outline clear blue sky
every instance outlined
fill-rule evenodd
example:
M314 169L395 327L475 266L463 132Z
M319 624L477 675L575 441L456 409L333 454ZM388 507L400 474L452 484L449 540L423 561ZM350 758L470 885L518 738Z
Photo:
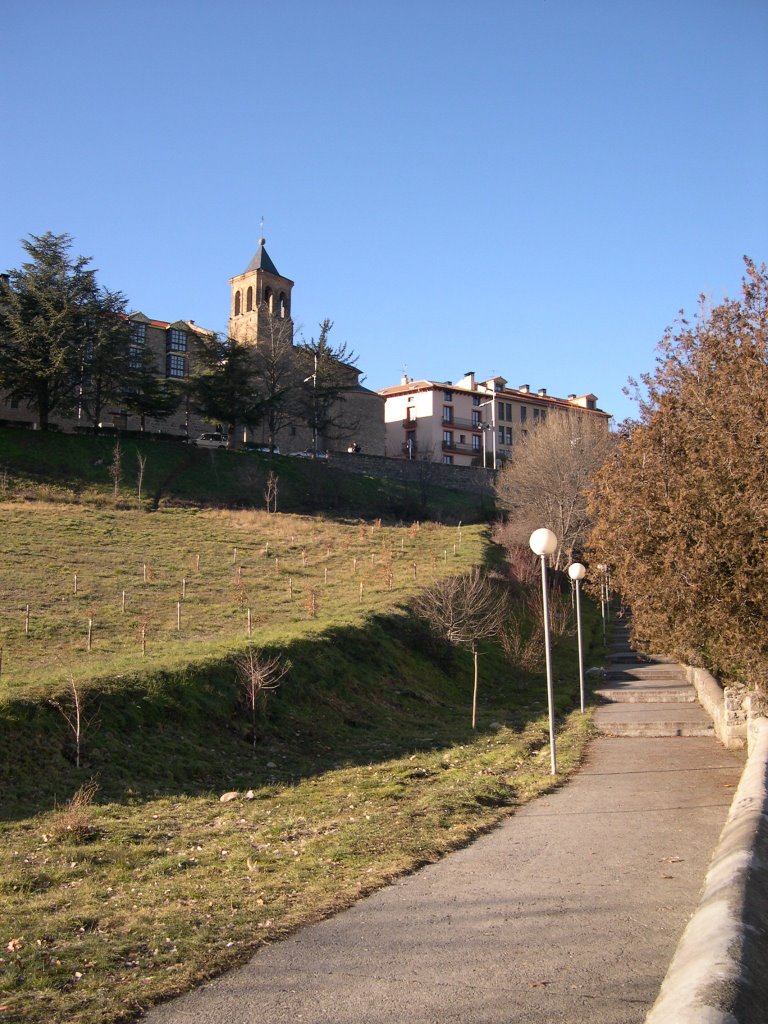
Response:
M161 320L190 319L217 330L226 328L230 277L244 270L257 246L263 214L269 254L281 273L295 280L293 314L309 337L324 316L335 320L334 337L353 346L371 388L397 383L404 366L410 376L455 380L467 369L559 394L595 392L602 407L622 418L634 408L621 393L627 377L652 369L655 345L681 307L693 312L702 291L715 301L738 292L744 254L765 260L768 219L768 2L764 0L271 0L228 1L5 0L1 20L0 270L20 265L20 238L48 230L73 234L76 252L92 256L102 284L125 291L131 307Z

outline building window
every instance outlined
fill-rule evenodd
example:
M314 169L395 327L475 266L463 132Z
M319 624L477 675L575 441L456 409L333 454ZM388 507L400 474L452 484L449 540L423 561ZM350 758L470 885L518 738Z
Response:
M481 400L480 396L474 395L473 396L472 401L474 406L479 406L481 401Z
M143 348L132 343L129 347L129 368L132 370L138 370L142 368L143 360Z
M512 439L512 428L507 426L506 431L506 446L511 447L513 442Z
M253 289L250 285L247 290L246 297L246 311L252 311L253 307Z
M146 338L146 324L139 322L132 322L130 330L130 339L132 344L137 345L144 345Z
M442 460L443 464L452 465L454 461L452 455L443 455Z
M534 408L533 413L533 417L534 421L539 421L540 411L538 408Z
M482 413L478 410L472 410L472 426L478 428L482 425Z
M267 287L264 292L264 300L267 306L269 313L271 314L273 310L273 294L271 288Z
M504 445L504 427L498 427L498 438L499 444Z
M168 347L169 352L187 352L187 332L173 327L169 332Z
M478 452L481 450L481 437L478 435L473 435L471 439L471 445L473 451Z
M279 296L279 314L280 318L285 318L287 315L287 298L284 292L281 292Z
M235 294L234 316L240 315L241 309L241 294L239 290Z
M186 371L186 361L184 355L169 354L167 364L167 376L171 378L184 378Z
M444 393L444 402L452 402L453 400L453 395L451 391L449 390L445 390Z
M540 420L543 421L546 419L547 411L543 409L541 410L540 411Z
M527 419L527 407L522 406L520 410L520 422L525 423Z
M443 406L442 423L453 423L453 408L450 406Z
M443 431L443 447L453 447L453 438L454 436L452 431Z

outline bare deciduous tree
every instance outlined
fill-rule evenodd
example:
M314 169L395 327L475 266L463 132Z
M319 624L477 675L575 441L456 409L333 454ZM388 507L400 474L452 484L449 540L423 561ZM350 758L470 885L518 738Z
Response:
M113 481L113 495L116 500L118 496L122 475L122 451L120 442L118 438L114 445L112 462L109 468L109 474Z
M560 568L566 558L570 559L574 549L585 543L591 525L586 496L592 477L607 460L614 448L615 436L610 433L603 418L585 413L562 412L550 414L544 422L530 431L500 472L497 483L497 503L507 514L506 543L526 545L533 530L545 526L553 530L560 542L554 561L555 568Z
M264 492L266 504L266 511L269 513L277 513L277 507L278 487L279 477L271 470L266 481Z
M75 764L78 769L81 765L81 752L84 733L94 719L84 719L84 709L86 701L86 695L75 681L71 671L69 677L70 691L66 697L56 698L52 697L47 701L63 718L72 734L75 746Z
M141 504L143 482L146 464L146 457L137 448L136 452L137 460L137 483L138 501L139 507Z
M446 577L436 582L415 599L414 606L416 613L427 621L436 634L443 636L450 643L468 647L472 651L474 664L474 678L472 708L472 729L476 728L477 698L479 677L478 664L478 644L481 640L490 638L500 633L507 609L506 591L497 583L476 570L468 575Z
M261 694L276 689L291 668L291 662L278 655L268 655L251 645L236 659L236 667L247 705L251 713L253 749L256 750L256 715L258 702Z

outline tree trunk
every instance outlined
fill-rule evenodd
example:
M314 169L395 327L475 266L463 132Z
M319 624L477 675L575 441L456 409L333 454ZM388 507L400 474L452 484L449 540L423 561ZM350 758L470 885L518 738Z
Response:
M472 725L473 731L476 727L477 700L478 688L478 653L476 645L473 645L472 649L474 662L474 680L473 693L472 716Z

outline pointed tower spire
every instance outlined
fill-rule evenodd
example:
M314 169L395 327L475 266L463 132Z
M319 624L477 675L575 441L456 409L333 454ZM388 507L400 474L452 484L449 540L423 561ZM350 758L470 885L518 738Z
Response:
M291 295L293 281L280 275L265 248L265 237L259 237L259 248L244 272L230 280L232 295L229 329L229 334L253 345L268 339L274 334L274 324L270 325L270 321L281 320L292 337L293 326L291 318Z

